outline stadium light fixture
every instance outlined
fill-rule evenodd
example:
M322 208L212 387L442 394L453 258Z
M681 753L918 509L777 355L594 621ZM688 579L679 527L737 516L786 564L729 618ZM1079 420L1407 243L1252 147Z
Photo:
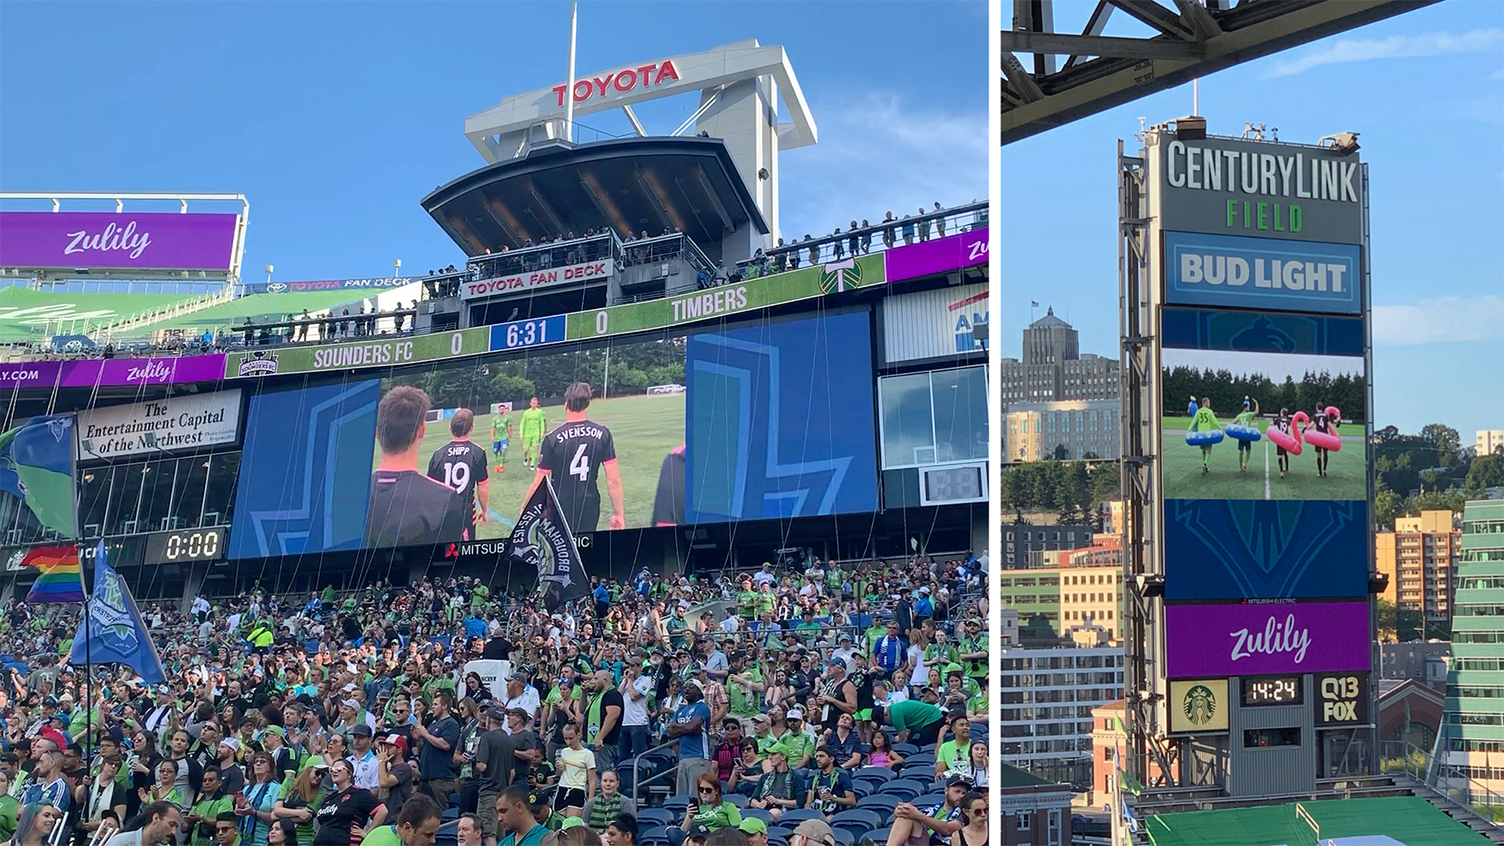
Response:
M1361 148L1357 140L1359 133L1349 132L1343 132L1324 136L1318 141L1318 146L1328 147L1343 156L1350 155Z

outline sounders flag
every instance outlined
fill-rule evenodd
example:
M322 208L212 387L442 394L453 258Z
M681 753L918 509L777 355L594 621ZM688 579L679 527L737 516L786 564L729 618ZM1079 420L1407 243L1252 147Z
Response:
M148 684L161 683L166 679L159 657L125 582L107 563L104 545L102 540L96 550L93 594L88 603L88 611L80 625L68 660L73 665L123 664L130 667Z
M74 415L39 415L0 435L0 492L13 496L31 512L42 526L68 538L76 536L74 480Z
M590 593L588 581L575 541L560 508L549 477L545 476L527 502L506 543L503 555L515 561L536 567L538 574L537 591L549 611Z

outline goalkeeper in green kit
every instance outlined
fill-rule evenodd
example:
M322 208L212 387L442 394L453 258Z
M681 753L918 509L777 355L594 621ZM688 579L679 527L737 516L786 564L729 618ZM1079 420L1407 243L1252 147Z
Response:
M546 412L540 408L538 399L535 395L530 401L530 407L521 413L520 426L524 463L530 468L536 468L540 455L542 439L547 432L547 421Z
M492 415L491 422L493 449L493 454L496 458L497 462L495 469L498 472L504 471L506 454L508 450L513 427L513 422L510 404L498 405L498 412Z

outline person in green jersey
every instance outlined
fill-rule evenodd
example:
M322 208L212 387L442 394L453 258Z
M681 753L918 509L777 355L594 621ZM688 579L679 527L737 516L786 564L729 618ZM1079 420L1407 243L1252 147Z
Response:
M946 722L946 713L935 705L916 700L904 700L883 705L874 705L872 717L877 726L891 725L901 741L923 746L937 741L939 733Z
M1259 413L1259 405L1257 400L1245 397L1242 411L1234 417L1233 424L1247 428L1256 428L1257 424L1256 419ZM1244 438L1237 438L1240 472L1246 472L1251 457L1252 441Z
M1219 429L1221 425L1212 409L1210 398L1203 397L1191 423L1191 432L1208 432ZM1212 444L1204 444L1200 447L1203 464L1203 474L1209 473L1209 460L1212 450Z
M520 431L523 448L523 459L526 467L535 468L540 456L542 438L547 432L547 419L546 412L540 408L537 396L530 398L530 407L520 415Z
M493 414L491 421L493 448L493 455L497 459L496 470L499 472L504 470L506 456L513 427L513 422L510 403L500 406L498 413Z

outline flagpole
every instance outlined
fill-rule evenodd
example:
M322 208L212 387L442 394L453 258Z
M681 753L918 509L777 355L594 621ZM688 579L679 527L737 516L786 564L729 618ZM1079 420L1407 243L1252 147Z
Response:
M81 513L81 493L79 489L77 467L78 441L77 418L75 413L73 420L73 448L71 452L71 479L73 483L74 507L74 530L75 550L79 565L79 581L83 596L83 630L85 637L85 710L84 761L91 760L93 732L92 721L94 702L92 694L92 664L90 631L91 627L91 594L88 588L82 557L82 533L80 525Z

